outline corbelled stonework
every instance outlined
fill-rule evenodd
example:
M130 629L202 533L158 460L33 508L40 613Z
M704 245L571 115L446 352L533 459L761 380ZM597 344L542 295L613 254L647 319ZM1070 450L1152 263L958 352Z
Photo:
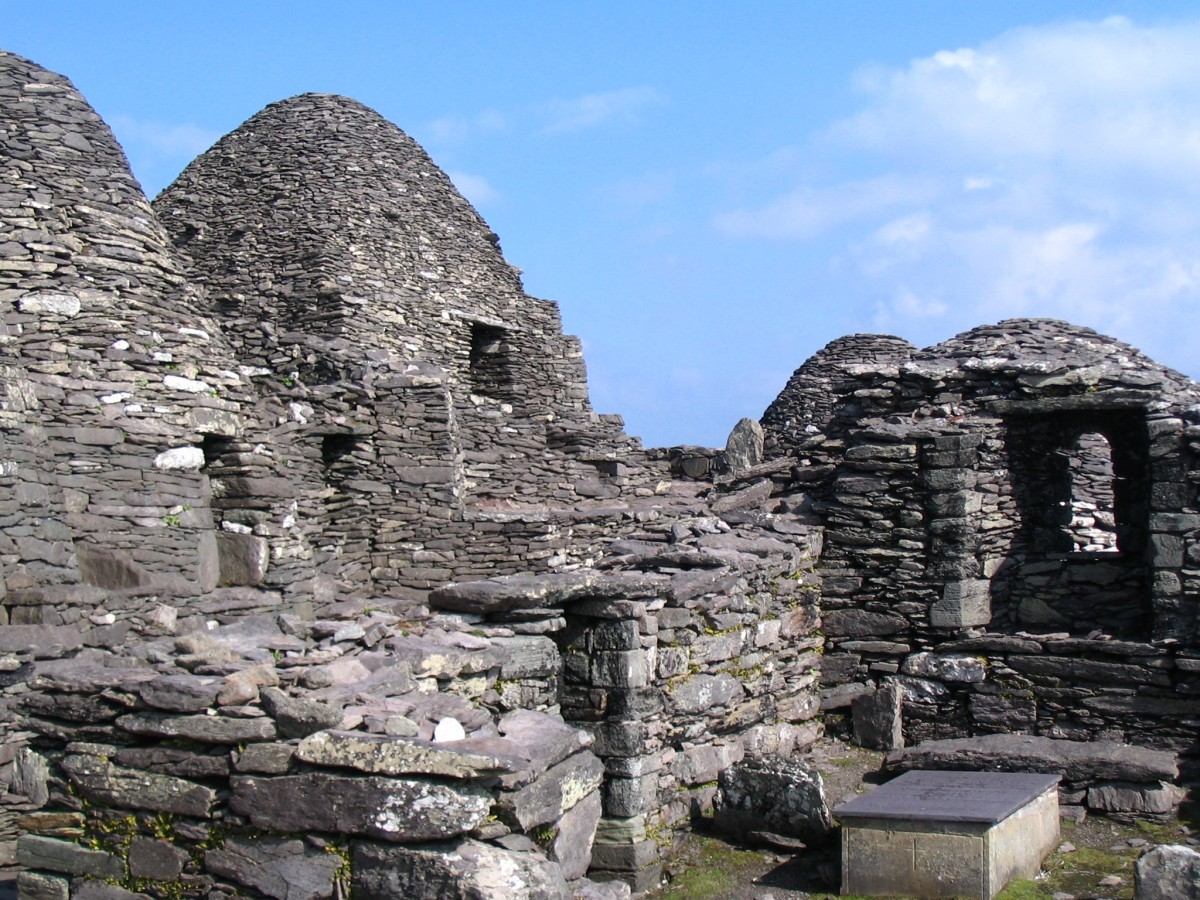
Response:
M905 768L967 749L990 768L1084 759L1062 789L1065 806L1122 816L1168 815L1179 801L1174 750L1194 769L1200 689L1200 386L1113 339L1063 322L1022 318L976 329L923 351L893 336L855 335L834 341L801 366L760 421L739 421L725 449L647 450L589 405L579 341L563 334L556 304L527 296L494 234L415 141L350 98L311 93L270 105L197 159L150 207L110 131L67 79L0 51L0 788L0 864L21 863L21 893L33 897L426 895L617 898L658 884L666 839L700 815L736 831L761 818L773 841L818 840L830 826L819 781L802 758L827 726L883 749L927 738L968 739L893 758ZM805 801L785 810L770 798L799 791Z

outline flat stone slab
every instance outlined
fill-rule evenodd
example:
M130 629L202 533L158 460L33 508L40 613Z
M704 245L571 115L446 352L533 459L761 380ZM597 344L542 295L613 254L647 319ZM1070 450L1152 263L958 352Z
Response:
M1046 791L1057 786L1059 776L1040 774L926 770L908 772L883 785L837 807L835 814L842 820L868 818L919 821L998 823Z
M1032 878L1059 838L1057 775L960 771L913 771L838 807L833 813L842 823L842 893L873 896L970 897L990 900L1013 878Z
M429 595L430 604L436 608L475 613L492 613L560 606L565 603L588 599L612 600L650 598L658 596L667 589L666 580L660 577L623 574L604 574L586 569L585 571L528 576L521 575L501 576L483 581L458 583L439 588Z
M1061 773L1064 781L1089 783L1098 780L1110 780L1144 782L1175 781L1178 776L1176 754L1110 741L1080 742L1017 734L996 734L977 737L923 742L917 746L891 752L885 759L884 768L891 772L921 769L972 770L1000 770L1014 772Z

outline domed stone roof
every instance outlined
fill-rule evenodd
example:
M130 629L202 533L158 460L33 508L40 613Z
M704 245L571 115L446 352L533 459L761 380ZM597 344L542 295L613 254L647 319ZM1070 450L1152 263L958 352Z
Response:
M15 54L0 50L0 142L6 162L0 169L0 261L0 287L32 290L44 285L60 291L77 285L91 290L180 291L183 281L167 237L150 208L111 130L68 79Z
M764 413L761 422L766 429L785 441L803 441L806 429L823 429L829 424L841 395L834 386L853 377L857 369L863 366L875 373L881 366L894 365L909 358L918 351L915 346L899 337L875 334L855 334L836 339L818 351L795 371L782 391Z
M323 346L379 364L385 359L434 363L447 371L462 405L468 393L479 393L552 416L588 414L585 377L577 340L563 335L557 305L525 295L518 272L504 260L494 233L423 149L399 128L356 100L329 94L304 94L268 106L195 160L155 201L155 207L197 282L206 288L244 361L275 368L296 357L296 346ZM316 362L310 370L299 364L303 377L324 378Z
M329 297L349 298L369 317L380 303L404 306L410 297L429 296L470 313L504 320L524 297L518 275L499 253L495 235L422 148L399 128L356 100L329 94L304 94L268 106L195 160L154 203L178 247L193 259L195 279L209 287L216 298L238 304L260 302L267 317L291 313L300 324L330 312Z

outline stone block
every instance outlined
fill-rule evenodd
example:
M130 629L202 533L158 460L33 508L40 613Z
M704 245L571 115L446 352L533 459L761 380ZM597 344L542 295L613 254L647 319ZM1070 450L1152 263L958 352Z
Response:
M17 879L17 896L22 900L70 900L71 895L70 882L66 877L31 871L19 872Z
M743 836L753 832L763 832L801 840L811 840L823 837L833 828L820 774L801 762L789 758L768 756L745 760L724 770L718 780L718 788L714 801L714 825L727 834Z
M851 703L851 709L855 742L860 746L878 750L892 750L904 747L902 705L903 691L895 685L887 685L873 692L856 696Z
M535 781L511 793L501 793L496 805L496 814L514 823L523 831L527 832L533 827L555 821L589 794L599 790L604 780L604 765L592 752L583 751L550 768Z
M842 893L852 894L979 898L989 900L1014 878L1032 878L1060 838L1056 777L1008 773L960 772L913 772L840 806L835 812L842 825Z
M303 840L282 840L264 836L251 839L228 837L219 848L204 853L204 868L213 874L253 889L275 900L322 900L335 896L334 878L343 860L336 854L307 845Z
M1164 845L1151 848L1140 856L1135 867L1135 894L1138 900L1197 900L1200 896L1200 853L1191 847L1179 845Z
M166 842L139 835L134 836L130 844L128 854L129 874L136 878L146 878L159 881L173 881L178 878L190 858L186 852Z
M442 784L416 779L385 778L376 776L350 777L314 772L301 775L266 778L255 776L235 776L231 778L232 796L229 803L234 812L247 816L257 828L286 833L313 831L363 835L387 841L418 841L442 839L467 832L481 824L491 808L491 793L475 786Z
M218 531L215 536L219 569L218 584L222 586L248 586L259 585L265 580L269 566L270 552L266 539L255 535Z
M355 900L393 900L411 897L512 898L516 900L568 900L571 896L560 866L537 853L513 851L472 840L405 846L387 846L361 841L355 843L353 850L351 892Z
M583 876L591 865L594 840L597 826L602 814L602 800L599 792L594 792L586 797L565 813L556 823L556 833L547 852L548 857L559 864L566 879L572 881Z
M71 842L43 836L26 834L17 839L17 862L27 868L48 870L54 872L73 875L90 875L102 878L118 878L124 876L124 865L120 858L109 852L90 849Z

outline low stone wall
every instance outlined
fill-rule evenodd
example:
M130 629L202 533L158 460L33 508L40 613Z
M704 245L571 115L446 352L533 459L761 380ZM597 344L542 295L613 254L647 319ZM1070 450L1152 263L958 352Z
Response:
M904 634L862 634L869 627L878 632L884 619L862 611L826 614L828 647L823 663L822 706L835 717L849 710L856 697L870 694L879 685L897 684L903 691L904 736L906 743L979 734L1021 732L1077 741L1112 740L1184 753L1186 770L1194 767L1196 717L1200 714L1200 653L1173 645L1071 637L1065 634L989 634L943 643L928 651Z
M27 869L19 878L22 895L43 897L258 896L285 898L425 896L451 886L474 895L519 897L628 896L624 885L604 887L583 881L600 812L604 765L591 750L592 736L565 724L557 714L558 651L547 638L499 629L456 630L456 621L434 617L418 623L362 606L341 609L337 618L250 617L226 626L133 643L124 650L40 647L8 656L16 665L5 680L25 732L10 739L12 761L5 771L11 814L23 836L0 845ZM504 684L519 682L526 688L507 692Z
M593 871L625 880L637 891L656 885L661 874L660 851L676 830L711 812L719 773L748 755L791 755L820 736L817 695L819 584L813 570L820 551L821 531L803 528L792 516L728 512L724 515L646 521L641 536L611 543L601 571L507 578L451 586L431 593L433 606L458 612L470 621L544 633L552 637L562 653L562 715L595 736L593 750L604 762L603 812L594 853Z

